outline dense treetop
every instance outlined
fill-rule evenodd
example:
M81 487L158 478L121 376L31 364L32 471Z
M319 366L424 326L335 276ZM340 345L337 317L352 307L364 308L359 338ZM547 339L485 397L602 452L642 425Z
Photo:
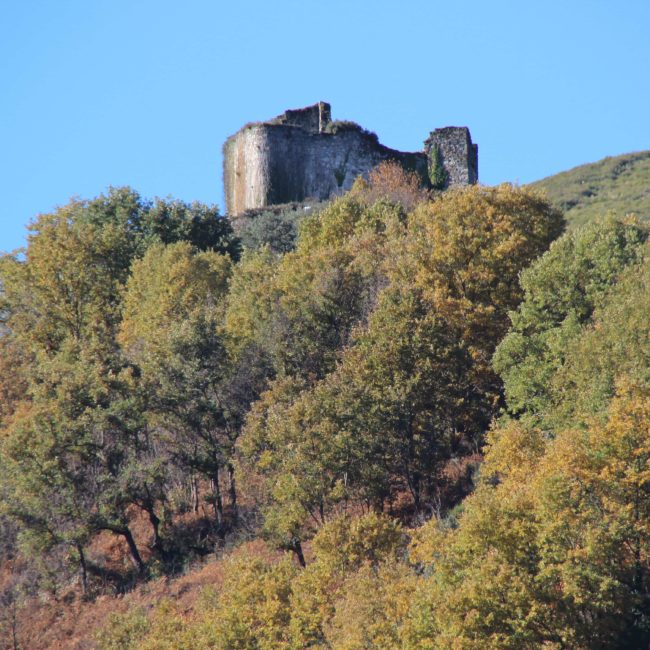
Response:
M19 556L23 567L2 597L16 617L0 615L0 624L21 634L19 609L32 592L60 590L75 577L86 599L180 572L191 562L219 561L224 582L205 592L189 614L172 602L114 617L95 639L98 648L328 649L591 648L645 647L650 639L650 325L647 228L633 220L603 219L563 235L564 219L538 192L511 186L475 186L429 196L402 170L384 165L342 197L295 220L265 216L238 239L213 207L169 201L145 201L130 189L116 189L93 201L76 201L34 221L25 255L5 256L1 261L3 330L0 340L0 563ZM130 564L117 569L96 549L103 539L118 539ZM253 553L245 540L264 539L265 553Z

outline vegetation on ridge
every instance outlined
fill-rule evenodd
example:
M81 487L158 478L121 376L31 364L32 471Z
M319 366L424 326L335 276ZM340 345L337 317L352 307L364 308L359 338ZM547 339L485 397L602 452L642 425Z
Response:
M531 186L544 190L553 204L565 213L569 226L579 226L611 213L620 219L632 213L643 221L650 220L650 152L646 151L605 158L598 162L582 165L531 184Z
M86 645L104 649L387 650L646 647L650 641L650 305L648 229L637 221L608 218L562 235L564 218L536 192L527 188L472 186L429 197L404 170L384 164L349 193L301 221L295 248L239 246L225 222L213 214L214 240L205 246L185 235L163 239L161 232L186 233L204 209L180 204L160 220L147 220L152 206L127 189L38 218L25 256L6 256L1 263L5 332L0 340L0 424L1 566L13 573L3 589L0 625L22 645L46 646L24 622L38 592L83 599L89 608L109 593L154 589L158 575L172 578L203 557L220 572L189 606L178 597L113 615ZM122 546L121 564L102 551L108 539Z

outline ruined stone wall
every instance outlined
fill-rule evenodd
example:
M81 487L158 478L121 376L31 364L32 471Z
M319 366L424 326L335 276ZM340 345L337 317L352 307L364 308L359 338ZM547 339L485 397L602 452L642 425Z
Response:
M408 156L381 146L373 136L360 130L347 130L332 134L312 134L289 128L268 127L267 136L269 167L269 182L267 188L267 204L281 203L311 199L321 201L348 191L357 177L366 174L383 160L394 159L408 166L426 170L426 159L424 155L410 157L412 161L407 161Z
M472 144L468 129L451 127L434 131L425 143L425 151L413 153L400 152L381 145L376 136L351 123L346 123L344 128L330 128L330 105L321 102L313 106L285 113L267 122L248 125L227 140L224 146L224 176L226 207L227 213L234 216L247 210L272 205L312 199L322 201L348 191L358 175L365 175L380 162L393 159L407 169L418 173L426 186L429 178L431 153L437 151L444 165L449 186L475 183L478 177L477 148Z
M469 130L465 127L445 127L433 131L425 142L425 150L430 159L435 155L435 149L439 152L440 161L448 174L447 186L474 184L478 182L478 146L472 143Z
M371 135L356 129L346 130L335 133L312 133L292 126L262 124L248 127L229 139L224 149L224 176L227 214L236 215L248 209L310 199L321 201L348 191L357 177L366 174L383 160L395 160L406 168L417 172L426 180L427 158L424 153L403 153L383 146Z
M250 207L259 207L267 204L269 173L267 135L266 129L261 125L255 125L243 129L226 141L223 152L224 160L224 183L226 207L228 213L235 215Z

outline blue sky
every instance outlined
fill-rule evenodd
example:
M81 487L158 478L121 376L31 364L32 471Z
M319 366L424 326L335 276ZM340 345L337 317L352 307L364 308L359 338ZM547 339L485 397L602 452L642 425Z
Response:
M130 185L147 197L170 196L222 205L221 146L226 137L248 121L270 118L286 109L329 100L334 119L352 119L377 132L383 144L405 150L418 150L431 129L448 125L468 125L479 148L480 179L487 184L509 181L524 183L609 155L650 148L650 3L646 0L518 0L372 0L274 0L183 0L0 0L0 251L23 245L26 224L37 215L67 202L73 196L92 198L111 185Z

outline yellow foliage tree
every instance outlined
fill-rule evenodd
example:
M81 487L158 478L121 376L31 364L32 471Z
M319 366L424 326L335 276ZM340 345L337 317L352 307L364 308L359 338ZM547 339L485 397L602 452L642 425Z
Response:
M398 522L386 516L372 512L360 517L339 516L321 528L313 540L314 561L294 579L292 598L291 637L294 648L316 647L326 643L326 629L335 614L337 600L344 595L344 584L346 579L365 566L373 570L387 562L395 562L405 545L406 538Z
M402 649L403 624L409 612L412 595L416 585L417 579L411 568L396 561L375 566L366 563L356 572L348 577L340 588L340 595L334 606L334 612L325 634L328 645L332 650L398 650Z

